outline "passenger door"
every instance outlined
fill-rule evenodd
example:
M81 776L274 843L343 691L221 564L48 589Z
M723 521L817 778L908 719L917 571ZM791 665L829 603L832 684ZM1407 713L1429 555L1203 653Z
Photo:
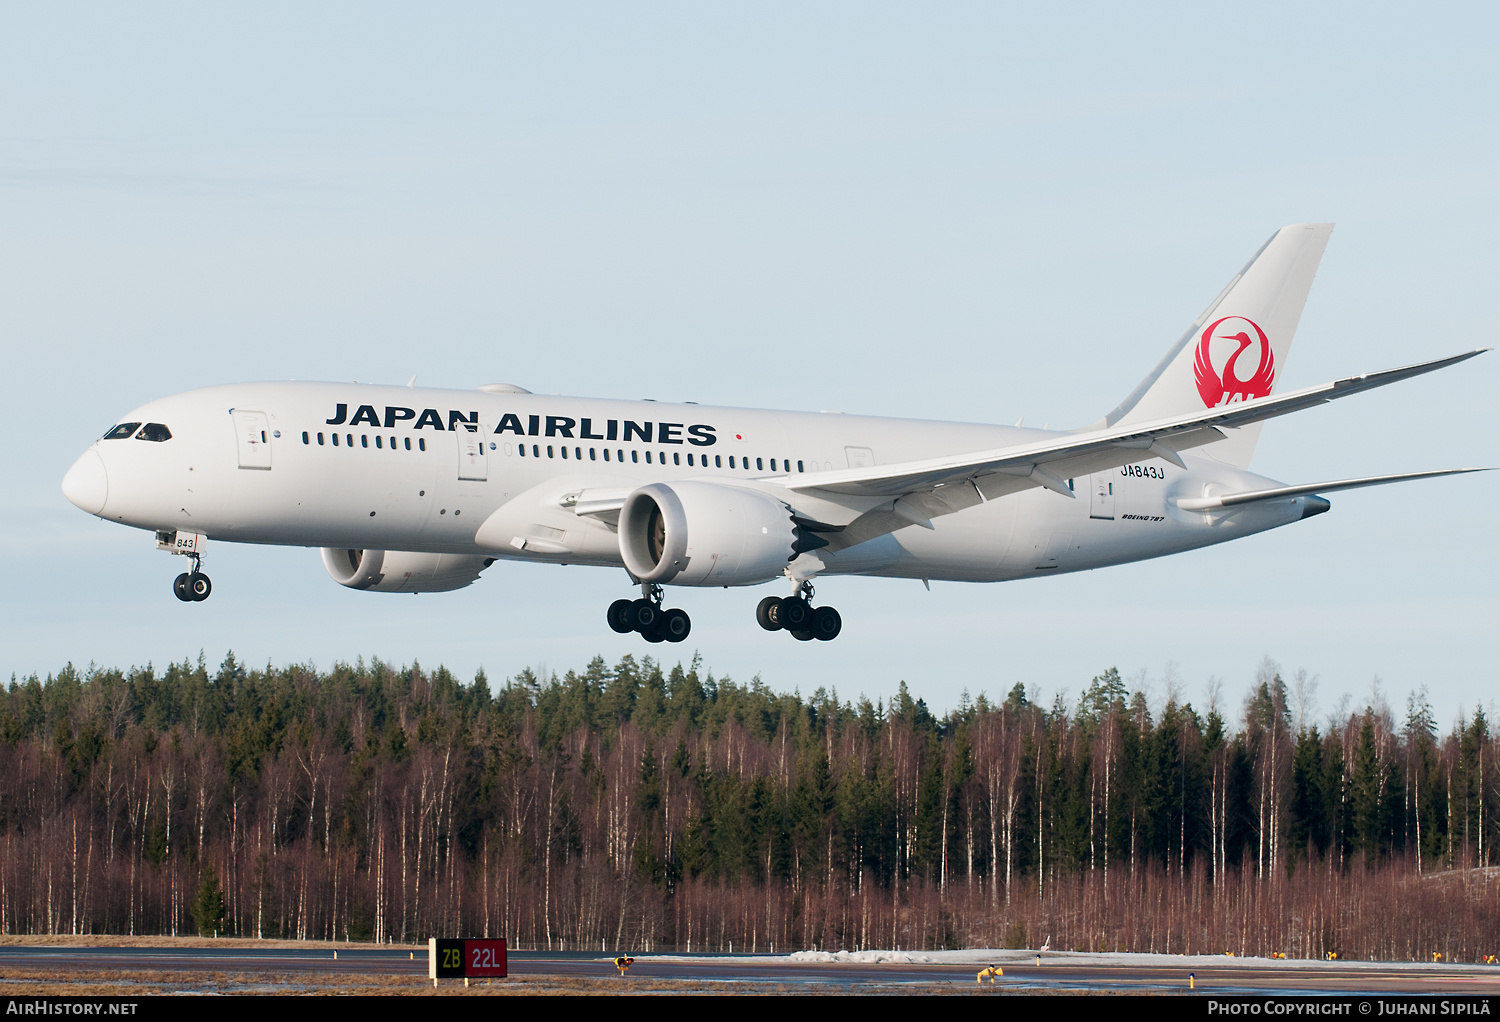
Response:
M484 434L476 424L459 421L454 431L457 443L458 459L458 479L462 481L487 481L487 451Z
M1094 474L1090 477L1091 485L1091 497L1090 518L1095 519L1113 520L1115 516L1115 480L1120 477L1118 471L1112 470Z
M272 466L269 419L265 412L232 409L231 414L236 435L239 469L270 470Z

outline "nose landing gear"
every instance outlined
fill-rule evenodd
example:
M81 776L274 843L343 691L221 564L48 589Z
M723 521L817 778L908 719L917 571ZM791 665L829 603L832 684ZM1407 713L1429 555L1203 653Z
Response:
M178 575L173 583L173 592L182 602L200 602L208 598L212 590L211 579L201 572L201 559L199 555L192 554L193 570Z
M798 641L820 640L829 642L840 634L842 622L839 613L831 606L813 607L811 603L814 593L812 582L802 582L794 596L783 598L767 597L760 602L756 611L757 622L767 631L786 630Z
M634 600L621 599L613 602L606 613L610 628L618 633L638 632L648 642L680 642L688 637L691 627L689 615L680 609L663 609L662 604L664 592L661 586L649 583L642 583L642 598Z
M208 598L212 590L211 580L201 571L201 558L208 538L200 533L159 529L156 533L156 549L178 555L188 556L192 563L192 570L181 574L173 580L173 594L182 602L200 602Z

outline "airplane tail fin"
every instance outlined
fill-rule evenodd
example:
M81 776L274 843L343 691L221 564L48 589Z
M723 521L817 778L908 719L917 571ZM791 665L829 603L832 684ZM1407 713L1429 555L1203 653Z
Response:
M1134 424L1270 395L1284 371L1293 336L1333 225L1325 222L1287 226L1276 232L1219 294L1152 371L1097 427ZM1221 462L1243 468L1251 461L1261 423L1228 430L1226 438L1199 450Z

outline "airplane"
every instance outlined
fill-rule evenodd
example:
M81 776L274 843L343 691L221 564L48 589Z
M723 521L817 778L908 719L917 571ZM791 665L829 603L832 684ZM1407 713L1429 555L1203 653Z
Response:
M1259 533L1329 511L1328 492L1483 469L1446 469L1286 485L1247 470L1264 421L1463 362L1487 349L1276 394L1298 321L1333 225L1310 222L1277 230L1120 404L1092 425L1072 430L538 395L508 383L463 390L310 382L259 382L208 387L149 402L128 413L77 459L61 482L66 499L91 515L155 533L157 547L191 559L172 587L184 603L205 600L213 587L202 566L207 540L319 547L327 574L346 587L379 593L430 593L468 587L497 559L623 568L639 594L613 601L605 615L610 628L655 642L681 642L692 628L686 612L664 606L665 586L738 587L785 581L790 595L762 598L754 614L761 627L805 641L838 637L843 621L833 606L814 603L814 579L851 574L922 580L993 582L1054 575L1159 557Z

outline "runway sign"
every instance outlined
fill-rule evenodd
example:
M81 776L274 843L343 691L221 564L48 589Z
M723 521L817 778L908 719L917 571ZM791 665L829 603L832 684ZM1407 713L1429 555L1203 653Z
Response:
M505 939L469 939L429 938L429 978L436 980L444 978L505 978L507 974L507 953Z

